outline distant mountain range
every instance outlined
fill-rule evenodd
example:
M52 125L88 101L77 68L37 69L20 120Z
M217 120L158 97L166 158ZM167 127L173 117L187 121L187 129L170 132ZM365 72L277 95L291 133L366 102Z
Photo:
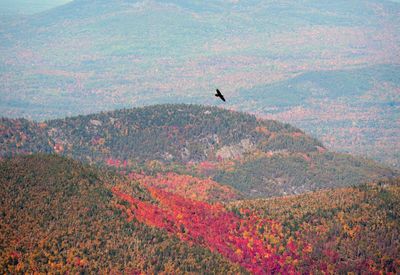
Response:
M153 104L172 103L193 103L207 105L219 104L211 94L217 86L226 95L228 106L237 110L258 112L262 115L273 115L308 131L336 150L372 157L395 167L399 165L398 144L393 137L398 135L399 128L395 118L398 114L398 75L400 35L400 5L391 1L365 0L337 1L333 2L312 0L288 1L255 0L235 1L179 1L77 0L41 13L0 21L0 112L7 117L23 117L40 120ZM340 119L320 119L320 114L332 110L331 105L335 106L330 117L340 112L344 117ZM303 109L308 114L289 118L288 112L300 113ZM303 80L302 87L289 88L298 82Z
M0 4L0 16L7 16L25 15L29 15L45 11L67 3L72 0L43 0L39 1L31 0L3 0Z
M248 97L258 99L246 101L238 99L233 99L237 108L259 114L264 117L290 123L319 138L329 148L358 155L368 156L399 168L400 129L398 120L400 113L400 95L399 91L400 83L400 65L378 65L373 67L344 70L308 72L287 80L240 91L240 98Z
M201 177L210 177L215 181L238 189L244 197L261 197L300 193L321 188L347 186L396 176L397 172L369 160L353 157L348 155L329 152L319 141L306 135L300 130L289 125L270 120L262 120L250 115L213 107L183 105L163 105L115 111L48 121L41 123L34 122L23 119L1 119L0 152L2 157L10 157L19 154L29 154L37 152L62 154L85 162L115 167L127 174L131 172L148 174L172 172L180 174L189 174Z

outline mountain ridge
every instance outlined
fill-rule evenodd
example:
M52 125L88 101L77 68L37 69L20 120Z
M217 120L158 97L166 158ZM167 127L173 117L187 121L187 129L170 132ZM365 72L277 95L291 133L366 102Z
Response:
M146 8L132 7L141 1L77 1L40 14L1 23L0 40L0 82L4 84L0 96L0 112L11 117L23 115L28 118L44 119L91 113L107 110L158 103L177 103L220 104L204 94L218 87L229 92L229 106L239 110L249 110L254 103L261 115L270 115L270 111L287 112L279 103L266 111L264 102L275 102L277 91L274 95L268 87L259 91L260 97L249 99L254 87L264 87L309 72L373 67L382 64L398 64L399 40L399 5L388 1L352 1L331 3L312 0L303 1L147 1ZM331 104L348 107L352 116L343 117L344 125L332 123L320 130L315 124L305 127L308 119L300 116L298 121L286 121L319 136L327 146L360 155L367 151L367 156L399 167L399 156L393 153L396 143L390 130L382 131L394 110L392 105L381 106L392 110L382 113L373 106L373 100L366 100L355 108L346 105L359 101L352 91L353 85L363 87L365 77L354 78L356 83L344 82L342 74L332 74L335 83L345 83L334 87L351 93L347 98L330 97L318 92L313 85L305 86L300 94L315 93L318 104L327 109ZM358 123L352 114L353 109L371 122L366 131L359 129L359 142L344 137L353 136L351 122ZM373 85L382 95L394 93L400 84L389 83L383 78ZM294 89L287 99L297 107L298 89ZM368 97L370 92L367 88L363 93ZM319 108L306 111L318 113ZM384 68L376 74L387 73ZM330 135L337 140L329 142ZM380 144L390 144L382 149ZM315 121L325 123L314 116ZM368 75L365 70L358 73ZM376 132L383 133L381 138ZM340 92L328 90L334 94Z
M157 173L173 172L183 174L189 174L205 178L210 177L217 182L232 186L247 197L261 197L300 193L321 188L358 184L366 181L395 176L397 172L369 160L329 152L320 142L294 127L271 120L257 119L255 116L214 107L180 104L182 105L159 105L115 111L35 123L24 120L1 119L2 144L0 151L2 157L25 153L44 152L64 155L86 162L109 166L128 174L132 172Z

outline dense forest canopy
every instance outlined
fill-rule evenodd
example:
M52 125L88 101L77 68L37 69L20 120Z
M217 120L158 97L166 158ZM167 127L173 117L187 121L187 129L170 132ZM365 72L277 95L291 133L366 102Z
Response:
M1 140L0 154L5 158L21 153L26 154L37 152L56 153L89 163L112 166L127 173L131 171L143 171L148 173L169 171L211 178L216 181L234 187L248 197L260 197L300 193L321 188L340 186L348 186L387 177L395 176L397 172L371 161L346 155L329 152L322 143L294 127L276 121L259 119L252 115L218 108L193 105L177 104L179 105L158 105L141 108L128 109L47 121L39 123L21 119L10 119L2 118L0 126Z
M78 272L83 273L167 273L258 274L263 272L300 273L320 272L331 273L362 272L380 272L395 273L400 269L398 256L400 247L398 236L400 228L399 219L400 200L399 180L383 181L373 184L364 184L357 187L323 191L266 200L248 200L232 202L224 205L218 202L208 203L206 197L191 197L190 193L173 192L163 187L163 183L146 185L150 178L131 178L104 169L100 170L60 156L35 154L0 161L0 272L5 273L37 272L48 273Z
M147 190L132 182L126 185L126 179L115 174L97 170L74 161L56 156L33 155L0 162L0 215L0 269L1 273L39 272L44 273L97 273L101 272L112 273L124 271L130 273L141 271L148 273L163 272L179 272L244 273L243 269L220 256L201 246L187 244L159 229L135 221L127 222L117 206L118 202L111 191L112 187L120 187L133 196L145 201L151 198Z

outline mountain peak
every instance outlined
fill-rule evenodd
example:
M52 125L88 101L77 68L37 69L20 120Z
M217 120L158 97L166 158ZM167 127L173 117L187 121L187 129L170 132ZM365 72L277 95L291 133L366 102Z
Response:
M183 173L193 173L202 177L210 177L217 182L230 185L249 197L295 194L326 187L343 186L394 176L396 173L371 161L352 157L348 155L329 152L320 142L294 127L276 121L259 119L252 115L227 110L215 107L180 104L166 104L114 111L54 120L39 124L34 122L2 119L2 127L6 134L3 139L1 151L2 156L11 156L18 153L51 152L102 165L110 166L127 171L133 169L147 171L171 171Z

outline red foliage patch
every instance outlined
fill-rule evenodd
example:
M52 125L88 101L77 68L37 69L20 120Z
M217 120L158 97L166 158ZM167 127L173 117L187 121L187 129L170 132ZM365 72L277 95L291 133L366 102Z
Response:
M206 246L211 250L219 253L250 271L257 274L263 274L280 272L285 273L296 273L296 267L300 258L299 253L305 253L301 256L306 258L309 253L307 249L308 244L291 239L285 244L282 225L275 221L261 218L247 210L243 210L237 214L228 211L220 204L210 204L205 202L190 200L178 195L169 193L154 187L147 187L153 197L157 202L157 204L142 201L120 191L114 188L113 192L118 198L129 203L128 207L121 205L117 206L126 213L130 222L134 218L148 225L164 229L176 235L182 240Z
M106 161L106 163L109 167L110 166L118 168L124 168L124 170L127 166L127 162L126 160L122 161L117 159L112 158L108 158Z
M206 201L230 201L238 198L238 193L231 187L222 185L210 179L202 179L187 175L181 175L170 172L165 174L158 174L154 177L136 173L131 173L127 176L133 180L139 181L143 185L149 187L154 187L168 192L177 194L183 197L195 200Z

